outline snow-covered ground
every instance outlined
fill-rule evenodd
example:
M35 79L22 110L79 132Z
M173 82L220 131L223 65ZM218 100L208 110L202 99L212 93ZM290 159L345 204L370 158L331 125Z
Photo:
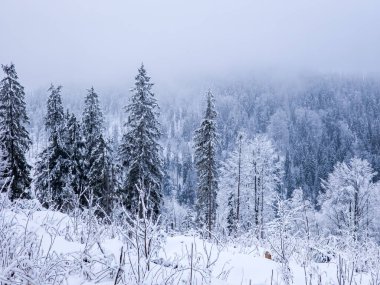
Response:
M146 227L149 233L145 237L138 232L139 238L134 238L135 232L123 229L129 233L122 233L122 227L111 225L100 225L91 219L91 215L83 213L75 218L59 212L41 209L32 203L15 205L3 199L0 204L0 283L9 284L102 284L208 284L216 285L260 284L285 284L283 280L284 265L264 257L264 252L269 249L253 244L227 242L205 241L195 234L181 234L165 233L159 229ZM337 266L333 263L316 263L308 266L308 281L311 274L311 284L337 284ZM292 259L290 263L291 284L305 284L305 269ZM352 284L370 284L367 275L357 273ZM151 249L146 256L146 247Z

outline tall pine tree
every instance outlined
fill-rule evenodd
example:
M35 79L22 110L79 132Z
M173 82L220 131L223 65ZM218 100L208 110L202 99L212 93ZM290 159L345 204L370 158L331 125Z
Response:
M50 92L47 103L47 114L45 118L45 128L48 134L48 145L42 152L36 165L36 171L35 190L40 201L46 206L56 206L60 209L64 209L69 208L67 197L69 196L70 189L68 183L69 179L68 177L70 166L70 157L65 145L65 136L64 132L65 120L64 112L61 97L61 86L55 88L52 84L48 91Z
M104 120L102 112L100 106L98 95L95 91L93 87L89 89L85 100L83 116L83 133L86 143L89 144L87 147L89 151L95 145L97 140L102 133L104 129Z
M88 177L87 185L92 188L89 189L93 194L97 204L101 207L102 210L97 212L99 216L103 217L105 213L109 215L111 214L113 207L114 198L115 192L117 188L117 177L115 171L115 166L112 159L112 150L110 147L110 143L105 140L101 134L98 138L97 143L92 150L90 154L90 163L91 167L89 168L87 177Z
M69 169L68 186L71 191L72 197L72 207L79 207L81 199L84 193L85 174L84 171L84 157L85 145L83 141L82 134L81 126L75 115L70 114L68 110L66 114L65 125L65 133L64 143L66 151L69 157Z
M82 123L83 127L83 135L85 143L85 148L84 171L86 175L85 190L85 194L82 200L82 204L89 206L90 201L99 205L104 208L110 209L111 205L105 205L104 201L110 201L109 197L113 196L113 190L109 188L109 183L103 177L102 173L109 173L105 170L110 166L110 158L107 153L109 149L102 135L104 128L104 121L102 112L100 106L98 95L92 86L88 91L85 101Z
M125 205L129 210L134 212L139 210L139 195L138 186L144 193L145 204L149 206L148 213L156 217L160 213L160 209L162 197L162 180L163 176L161 152L161 147L158 142L161 135L159 128L158 115L159 117L157 102L151 89L153 85L150 80L143 65L138 69L138 74L135 78L135 86L132 90L133 94L129 104L125 109L128 114L127 131L124 135L121 146L121 155L125 172L125 179L123 188L125 195Z
M207 94L207 105L205 115L200 127L196 130L194 139L195 149L195 160L198 178L197 193L197 203L196 207L197 213L197 219L201 226L207 226L210 236L216 217L216 197L218 189L218 185L217 176L218 178L216 152L217 144L217 137L216 118L217 114L215 110L213 95L210 90Z
M29 149L31 142L28 132L24 126L30 122L26 113L26 107L24 99L25 95L23 86L20 85L14 64L8 65L2 66L5 76L0 83L0 139L1 155L0 160L3 167L0 172L0 185L4 191L10 191L9 195L12 200L16 198L25 198L30 197L29 187L31 182L30 173L31 166L26 162L25 154Z

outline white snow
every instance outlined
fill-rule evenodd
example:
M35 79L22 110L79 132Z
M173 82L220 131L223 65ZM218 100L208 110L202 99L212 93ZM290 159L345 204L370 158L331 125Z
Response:
M74 234L75 224L74 219L62 213L42 209L38 210L21 209L13 207L12 210L4 208L0 211L1 231L7 225L7 229L14 231L21 237L34 239L26 242L41 242L41 249L39 253L40 265L53 257L57 264L49 263L52 267L51 272L57 272L56 266L59 262L63 268L64 280L63 284L85 284L89 285L100 284L108 285L115 284L115 277L119 264L122 247L126 254L125 269L129 266L136 266L136 255L130 254L133 250L126 245L126 241L120 235L113 233L111 228L106 226L100 226L94 230L92 239L79 240L78 236L85 237L86 228L83 223L78 223L78 233ZM280 263L264 258L264 253L267 249L255 244L248 246L230 242L208 242L193 233L188 235L166 234L161 247L152 260L150 271L146 276L143 284L190 284L191 262L193 267L192 274L192 284L230 285L245 284L257 285L272 284L284 284L282 280L282 268ZM333 263L317 263L312 266L316 277L321 276L322 284L337 284L336 276L337 268ZM290 266L294 284L305 284L304 269L292 259ZM16 257L13 265L4 266L0 264L0 280L6 280L10 271L15 269L20 261ZM358 274L355 279L358 284L370 284L367 276ZM45 271L35 268L35 274L40 274L40 278ZM193 254L190 253L193 245Z

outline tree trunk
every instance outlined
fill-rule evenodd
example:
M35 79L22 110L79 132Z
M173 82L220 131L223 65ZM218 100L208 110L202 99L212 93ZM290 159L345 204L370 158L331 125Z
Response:
M238 177L237 194L237 203L236 220L237 224L239 224L240 214L240 191L241 173L241 145L242 137L240 134L239 139L239 149L238 166Z
M258 210L259 212L258 203L258 190L257 192L258 185L257 176L256 163L254 163L254 176L255 174L254 181L254 203L255 221L255 225L257 229L259 223L258 216Z

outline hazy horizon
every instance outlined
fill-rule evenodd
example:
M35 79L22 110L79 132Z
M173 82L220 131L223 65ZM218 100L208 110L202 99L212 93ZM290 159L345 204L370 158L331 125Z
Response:
M248 73L258 73L262 70L269 74L299 74L305 72L334 73L368 75L380 73L380 29L380 16L380 1L326 1L311 2L296 0L282 2L272 1L247 1L231 2L227 1L197 2L164 1L156 2L141 1L137 3L126 1L108 1L92 0L55 2L46 0L28 1L2 0L3 13L0 22L0 30L3 41L0 47L0 64L7 64L14 61L22 83L29 89L44 88L52 83L79 88L87 88L92 85L102 87L129 87L139 66L143 61L154 82L164 86L170 86L178 82L197 81L206 78L237 78Z

